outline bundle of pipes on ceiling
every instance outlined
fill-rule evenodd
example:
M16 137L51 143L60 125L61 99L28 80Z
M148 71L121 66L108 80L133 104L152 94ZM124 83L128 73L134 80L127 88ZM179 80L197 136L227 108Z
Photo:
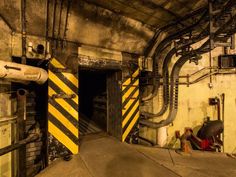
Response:
M145 53L146 58L153 58L153 67L152 76L153 80L152 85L152 91L147 97L143 97L142 100L144 102L151 100L157 95L160 84L158 81L159 79L159 71L161 68L163 80L163 103L161 108L159 112L155 114L151 112L142 112L141 114L142 118L139 123L143 126L156 129L166 126L172 123L175 119L178 109L178 97L179 77L180 71L184 64L188 61L193 62L197 64L200 59L202 54L210 52L213 48L211 46L211 41L218 37L221 33L228 34L224 37L226 41L236 32L235 24L236 26L236 16L232 10L236 4L235 0L221 1L217 0L213 0L211 4L220 6L220 12L216 14L214 20L219 21L224 17L230 14L231 18L227 19L223 24L219 23L220 25L217 29L214 34L210 34L210 26L211 20L208 6L207 6L196 11L191 14L184 17L158 30L153 39L151 45L147 49ZM196 22L189 25L181 29L176 32L168 33L168 31L179 24L189 24L190 19L196 19ZM181 55L174 65L170 74L169 73L169 67L172 59L175 54ZM166 119L158 122L153 122L148 119L153 118L159 118L167 112L169 106L169 113ZM192 49L190 46L206 38L208 38L200 47L196 49ZM163 31L167 32L169 35L163 40L159 44L158 41L159 37ZM157 59L162 61L162 65L160 68L157 64ZM170 48L167 54L163 57L162 53ZM179 41L173 48L172 45L174 41Z

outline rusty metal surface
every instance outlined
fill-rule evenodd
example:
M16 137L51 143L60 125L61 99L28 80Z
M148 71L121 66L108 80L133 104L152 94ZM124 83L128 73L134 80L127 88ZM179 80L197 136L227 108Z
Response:
M26 125L25 123L26 119L26 98L28 93L27 91L23 89L19 89L17 92L17 125L18 141L24 140L26 137L25 129ZM27 176L26 175L26 146L23 146L19 148L18 153L18 172L20 176L21 177Z
M122 62L120 61L111 60L103 59L93 59L89 58L86 56L79 56L77 67L79 65L81 67L85 67L101 69L121 69L122 67Z

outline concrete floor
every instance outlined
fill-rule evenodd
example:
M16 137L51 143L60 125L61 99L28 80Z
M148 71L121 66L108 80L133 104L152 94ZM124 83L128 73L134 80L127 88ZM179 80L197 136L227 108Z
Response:
M117 141L116 139L109 137L103 134L98 135L90 135L83 139L80 150L80 155L75 155L71 161L67 162L59 159L52 164L38 175L36 177L57 177L61 176L66 177L175 177L179 176L188 177L236 177L236 159L228 157L224 154L204 152L200 152L196 151L187 156L181 155L172 150L146 147L135 145L131 145Z

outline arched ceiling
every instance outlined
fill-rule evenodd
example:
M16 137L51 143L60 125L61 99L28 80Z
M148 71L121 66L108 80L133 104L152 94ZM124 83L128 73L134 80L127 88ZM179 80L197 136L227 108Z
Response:
M141 22L157 28L160 28L168 24L172 21L178 20L180 18L207 5L207 0L105 0L107 1L101 0L86 0L86 1L110 10L116 13L132 18Z
M48 35L48 38L55 40L65 39L74 43L90 45L94 46L137 54L142 54L146 48L155 36L156 29L159 29L166 25L175 23L174 27L168 28L168 32L174 32L192 24L203 14L198 12L198 16L180 22L179 20L183 17L207 6L207 0L66 0L34 0L36 1L26 0L26 31L27 35L44 36ZM21 0L13 0L11 1L0 1L0 16L13 28L15 32L21 33ZM68 13L67 12L68 7L70 7ZM68 21L66 21L67 15L68 17ZM62 13L60 16L60 10Z

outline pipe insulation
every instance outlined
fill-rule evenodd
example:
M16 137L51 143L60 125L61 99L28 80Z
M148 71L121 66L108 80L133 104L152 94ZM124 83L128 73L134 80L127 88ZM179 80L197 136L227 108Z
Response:
M39 84L42 84L46 82L48 78L48 74L47 71L41 68L16 63L3 61L0 60L0 78L6 79L10 79L18 81L34 81Z

